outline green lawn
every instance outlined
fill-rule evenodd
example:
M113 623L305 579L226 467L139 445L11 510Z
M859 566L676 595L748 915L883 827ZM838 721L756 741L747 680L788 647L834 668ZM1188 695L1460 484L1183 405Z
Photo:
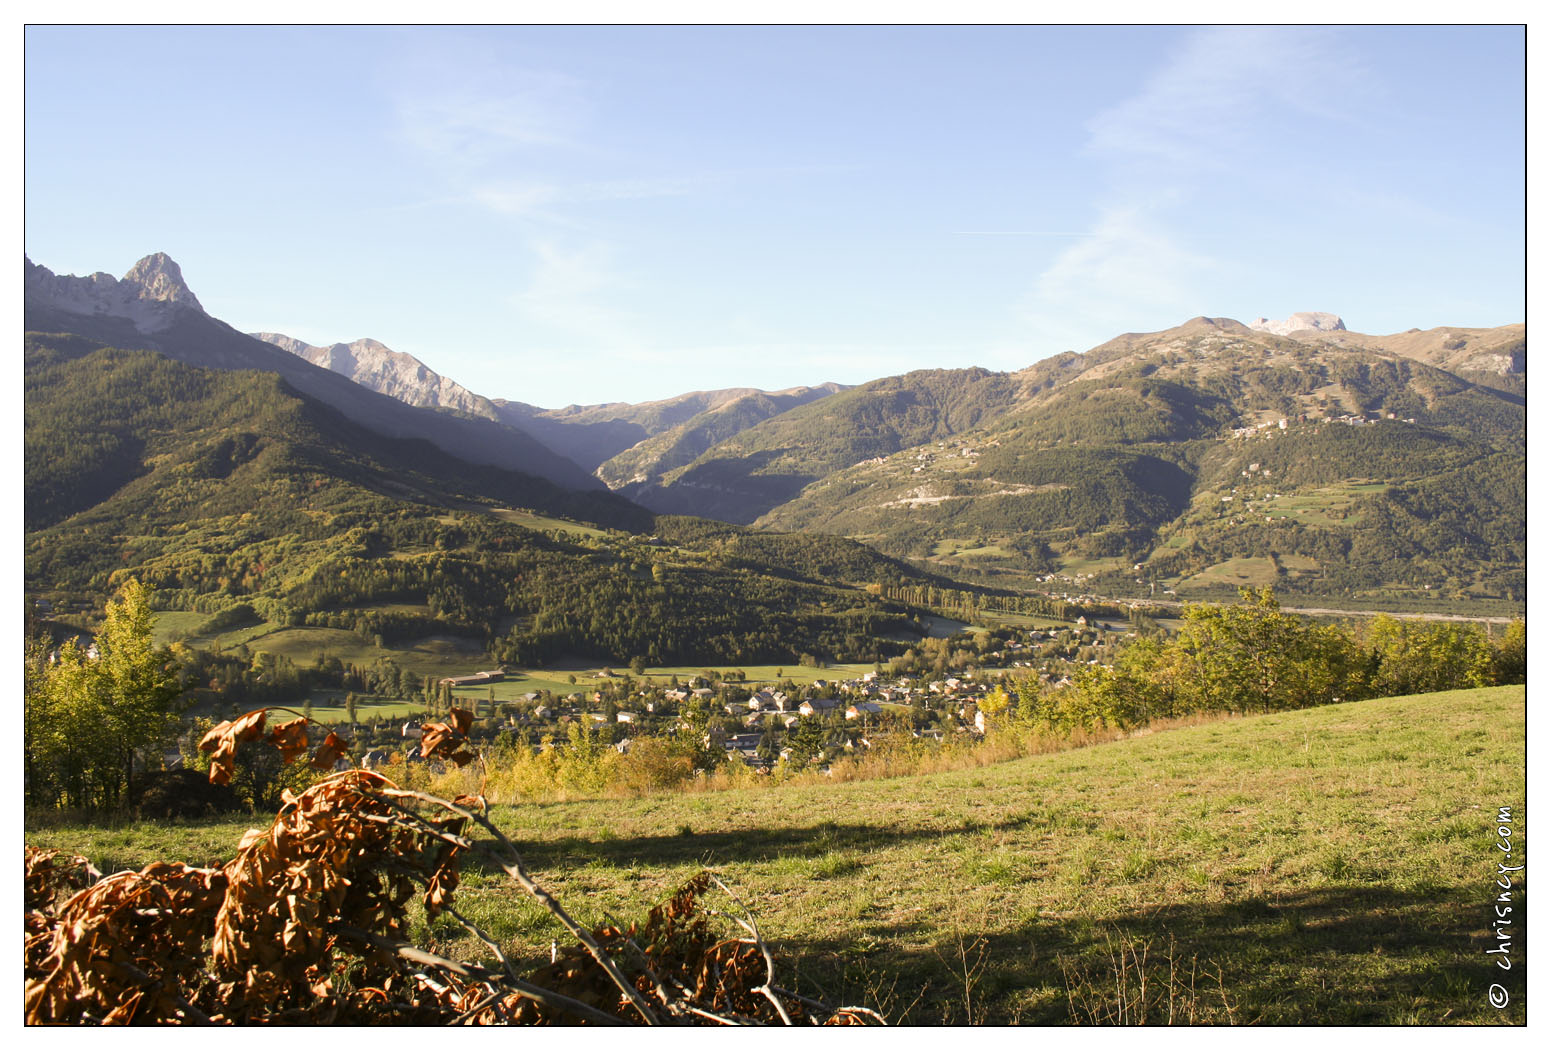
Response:
M711 865L746 900L782 956L788 982L840 1002L865 1002L898 1021L1025 1023L1114 1020L1119 991L1131 1018L1272 1024L1523 1023L1523 969L1505 980L1484 953L1498 854L1494 829L1499 805L1524 814L1525 688L1507 687L1363 702L1253 718L1229 719L981 768L883 780L495 808L494 818L522 848L536 875L585 922L636 917L703 865ZM28 843L74 849L114 868L162 858L205 862L230 855L250 820L190 826L28 826ZM524 961L545 960L554 931L546 915L513 893L502 876L474 865L459 889L460 908ZM1499 980L1511 993L1506 1011L1487 1006L1488 987Z

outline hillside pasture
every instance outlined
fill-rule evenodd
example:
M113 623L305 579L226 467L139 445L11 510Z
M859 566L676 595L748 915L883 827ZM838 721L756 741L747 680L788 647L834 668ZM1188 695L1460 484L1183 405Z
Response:
M1525 688L1505 687L1361 702L1266 716L1216 720L1076 750L930 775L493 808L494 821L521 846L531 871L587 925L639 916L706 865L739 893L782 958L783 978L798 990L878 1008L896 1023L1181 1022L1287 1024L1524 1024L1522 969L1505 980L1484 953L1496 867L1497 807L1509 807L1517 826L1524 810ZM81 852L107 871L161 859L208 864L230 856L245 829L263 816L199 824L67 825L32 815L26 841ZM545 912L512 891L504 875L474 862L458 887L459 911L489 932L521 968L547 961L551 940L565 938ZM483 949L445 920L413 933L457 957L483 956ZM1509 1006L1494 1011L1486 997L1494 981L1509 989ZM1522 883L1513 894L1513 916L1523 916Z
M1227 585L1237 587L1262 587L1274 585L1278 576L1275 563L1268 557L1234 558L1216 564L1181 580L1180 587L1196 586Z

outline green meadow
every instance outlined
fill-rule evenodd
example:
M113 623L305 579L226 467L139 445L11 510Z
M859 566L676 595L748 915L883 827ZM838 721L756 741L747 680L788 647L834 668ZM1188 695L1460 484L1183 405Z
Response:
M1507 981L1485 952L1497 873L1497 808L1510 807L1520 850L1525 799L1525 687L1515 686L1385 699L1137 733L1112 743L930 775L497 807L491 817L523 852L534 875L587 924L636 918L703 866L713 868L753 911L792 988L878 1009L896 1023L1522 1024L1525 1019L1522 942L1513 943L1519 967ZM27 842L83 852L107 871L163 859L210 863L229 857L254 818L203 823L72 825L29 818ZM459 909L523 962L547 961L550 941L564 935L499 873L474 861L459 888ZM446 921L417 933L443 951L474 958L485 950ZM1487 1003L1493 982L1507 988L1511 1002L1500 1011ZM1523 917L1523 883L1515 883L1512 916Z

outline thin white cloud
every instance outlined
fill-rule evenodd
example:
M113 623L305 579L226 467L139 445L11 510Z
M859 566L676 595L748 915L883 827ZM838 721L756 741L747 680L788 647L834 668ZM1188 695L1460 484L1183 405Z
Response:
M411 80L395 90L395 106L399 129L405 141L453 180L478 179L490 168L541 152L580 146L577 135L587 109L585 84L571 76L543 71L515 70L476 60L463 65L442 60L426 63Z
M579 204L687 196L709 185L714 177L691 177L678 177L615 179L569 182L504 179L481 184L472 191L473 199L492 210L507 216L540 220L560 225L575 225L575 220L566 213L565 207Z
M1049 231L1027 230L964 230L952 232L952 236L993 237L1046 237L1069 238L1085 238L1094 236L1093 231Z
M1161 327L1213 309L1206 300L1207 276L1220 275L1227 264L1204 250L1192 230L1173 221L1181 205L1209 191L1222 178L1243 186L1249 170L1263 171L1267 154L1296 156L1329 144L1280 140L1287 110L1344 123L1341 99L1362 83L1365 73L1331 35L1318 29L1211 29L1192 34L1140 92L1090 119L1086 152L1101 163L1104 178L1093 204L1096 217L1088 237L1060 252L1033 283L1023 314L1047 341L1080 350L1104 332L1151 322Z
M1166 229L1151 222L1144 211L1118 206L1106 209L1089 237L1063 251L1038 279L1029 306L1032 317L1041 327L1046 338L1054 338L1070 349L1081 349L1093 340L1091 333L1129 326L1135 318L1158 317L1180 322L1191 314L1200 278L1215 268L1214 261L1187 248Z
M624 309L606 305L609 295L628 283L616 271L613 249L604 241L580 242L537 236L528 243L536 258L535 272L525 288L512 297L512 303L528 321L602 349L627 351L640 348L640 319Z
M1149 81L1140 93L1090 120L1088 150L1107 159L1159 166L1177 178L1196 170L1243 163L1246 150L1273 145L1286 153L1321 148L1329 143L1278 141L1276 112L1287 109L1343 125L1353 119L1348 100L1365 78L1363 70L1328 31L1300 28L1227 28L1202 31L1189 37L1176 57Z

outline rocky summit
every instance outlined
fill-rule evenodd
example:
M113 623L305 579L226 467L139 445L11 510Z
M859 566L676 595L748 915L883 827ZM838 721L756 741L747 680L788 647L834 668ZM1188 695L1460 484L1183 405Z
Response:
M182 311L204 312L197 298L184 281L178 264L164 253L155 253L141 259L119 280L101 271L88 276L57 275L47 268L25 259L25 287L27 296L36 302L75 313L127 318L143 333L165 331Z
M1277 335L1287 335L1294 332L1308 330L1331 332L1336 331L1347 331L1343 321L1338 315L1325 312L1297 312L1282 320L1273 320L1263 317L1257 318L1247 326L1252 330L1261 331Z
M412 355L395 351L375 340L367 338L348 343L336 343L326 347L309 345L302 341L279 333L255 332L252 337L279 347L316 365L347 377L361 385L414 406L451 409L496 420L499 414L489 401L448 378L438 374Z

